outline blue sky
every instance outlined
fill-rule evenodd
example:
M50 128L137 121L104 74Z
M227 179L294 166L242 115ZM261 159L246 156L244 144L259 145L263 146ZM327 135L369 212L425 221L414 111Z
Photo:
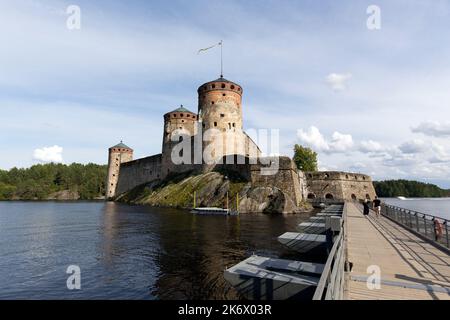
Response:
M193 111L197 109L196 89L203 83L219 77L218 51L197 55L197 50L224 39L225 77L244 86L244 128L280 128L281 143L280 153L290 155L294 143L310 145L319 152L320 165L323 169L365 172L377 179L394 178L413 178L450 187L450 51L450 3L446 1L278 1L78 1L0 0L0 146L3 151L0 160L0 168L26 167L38 162L35 150L60 146L63 162L107 162L107 148L122 139L135 150L136 158L161 152L162 114L182 104ZM68 30L66 8L73 3L82 9L81 30ZM366 9L371 3L381 8L381 30L368 30Z

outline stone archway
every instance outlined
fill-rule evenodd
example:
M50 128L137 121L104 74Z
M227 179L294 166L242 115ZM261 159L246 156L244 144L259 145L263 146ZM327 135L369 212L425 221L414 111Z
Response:
M307 197L309 199L315 199L316 197L317 196L313 193L309 193Z
M329 193L325 195L325 198L330 200L334 199L334 196L330 193Z

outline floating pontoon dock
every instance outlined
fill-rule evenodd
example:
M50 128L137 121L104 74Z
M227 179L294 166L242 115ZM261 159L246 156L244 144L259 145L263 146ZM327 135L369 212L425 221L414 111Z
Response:
M228 209L224 209L215 207L206 207L202 208L198 207L200 208L195 208L191 211L192 213L208 215L237 215L237 213Z
M327 239L326 235L318 234L301 233L291 232L287 232L278 237L278 241L289 248L301 253L305 253L314 250L326 249Z
M232 267L224 271L224 277L246 299L261 300L303 299L310 299L316 288L321 274L324 268L324 264L268 258L254 255Z
M322 222L303 222L298 225L299 232L300 231L304 233L308 233L321 234L325 233L326 229L326 225L325 220Z

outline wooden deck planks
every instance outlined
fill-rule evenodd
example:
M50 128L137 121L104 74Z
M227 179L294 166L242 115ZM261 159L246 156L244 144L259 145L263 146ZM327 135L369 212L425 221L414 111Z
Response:
M363 216L359 207L349 202L347 214L347 236L348 260L353 263L353 268L349 275L359 278L369 276L366 269L373 264L380 267L382 281L391 281L408 285L417 285L440 286L443 290L450 289L450 256L393 222L383 217L377 219L374 215L367 218ZM349 279L345 296L349 299L450 299L448 292L430 291L414 288L403 288L399 286L382 284L380 289L369 290L365 282L358 281Z

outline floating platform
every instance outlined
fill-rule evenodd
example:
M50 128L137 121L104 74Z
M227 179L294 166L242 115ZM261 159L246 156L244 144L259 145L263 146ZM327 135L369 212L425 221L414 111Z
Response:
M238 215L238 213L234 211L232 211L228 209L219 208L215 207L206 207L202 208L195 208L191 210L191 213L207 215Z
M322 234L327 230L325 221L321 222L303 222L298 225L298 230L305 233Z
M258 256L254 255L230 268L224 270L224 277L244 298L252 300L274 300L297 299L311 299L318 284L324 265L316 263L278 259Z
M324 223L326 218L325 216L313 216L309 218L310 221L314 223Z
M278 241L284 245L298 252L303 253L313 251L326 249L327 245L327 240L326 235L318 234L301 233L291 232L287 232L278 237Z

